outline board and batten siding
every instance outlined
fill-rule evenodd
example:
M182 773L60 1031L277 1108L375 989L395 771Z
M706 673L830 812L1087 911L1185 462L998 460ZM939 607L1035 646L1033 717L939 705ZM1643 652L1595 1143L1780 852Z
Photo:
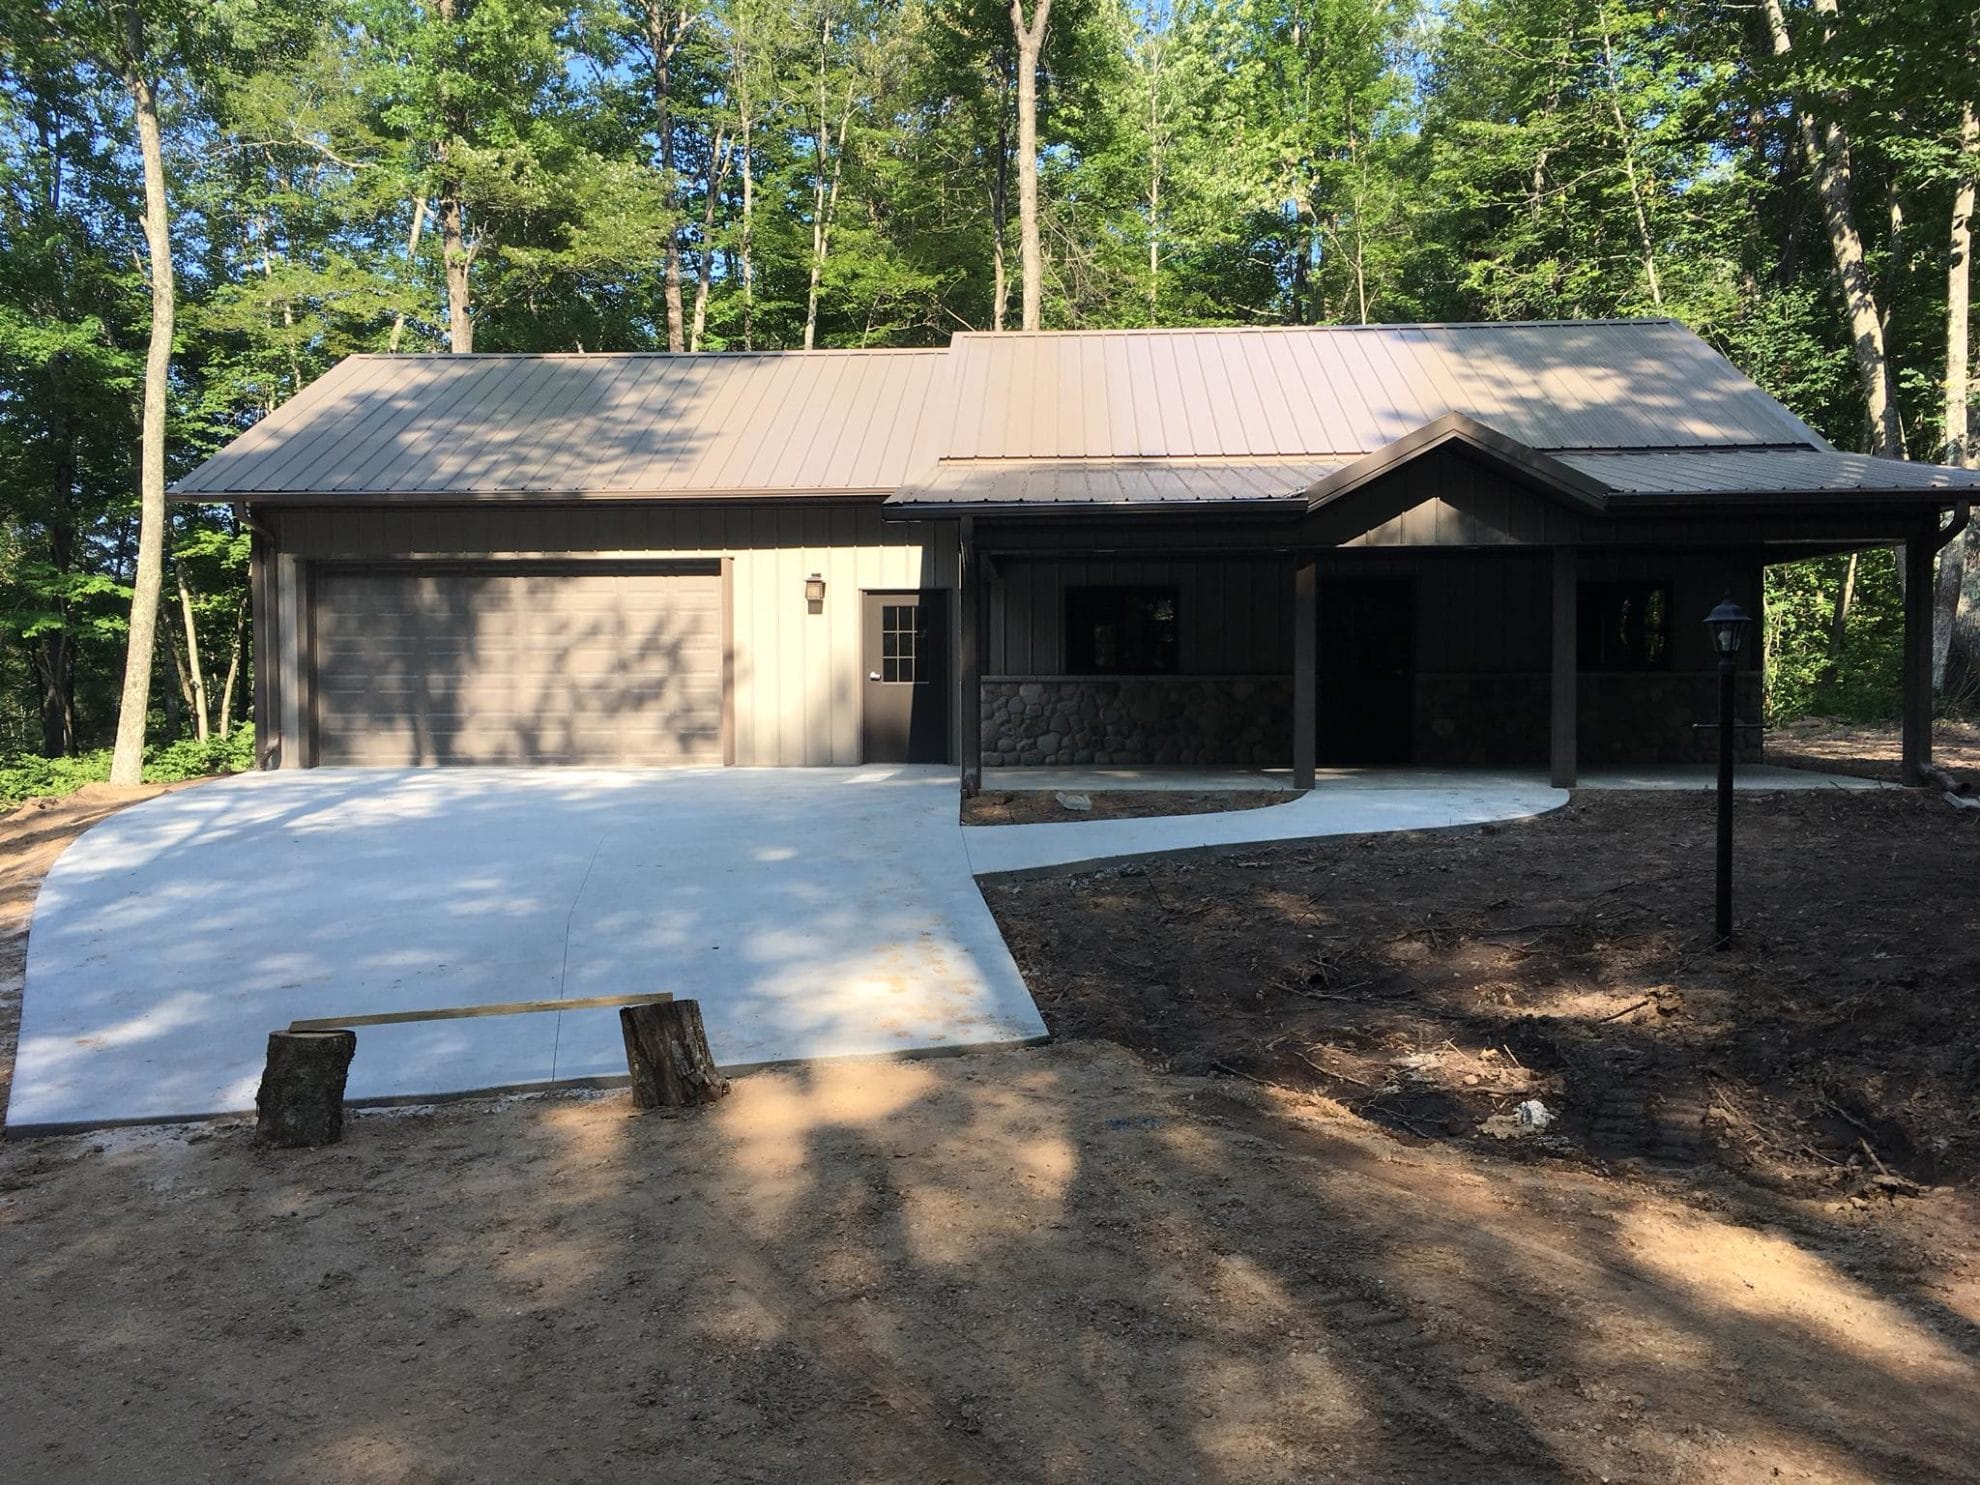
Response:
M1084 586L1174 586L1177 590L1180 673L1199 675L1285 675L1291 667L1292 568L1288 559L1076 560L1009 558L998 561L991 588L987 674L1001 677L1062 674L1067 666L1064 621L1067 589Z
M310 570L314 564L543 558L597 560L729 560L731 576L735 762L744 765L855 765L861 760L861 591L952 589L956 585L957 555L954 524L882 521L877 502L810 500L801 502L652 505L613 502L571 506L261 506L256 519L274 533L275 704L284 743L278 765L296 765L307 712L308 669L303 651ZM804 583L815 572L827 583L822 612L810 613Z

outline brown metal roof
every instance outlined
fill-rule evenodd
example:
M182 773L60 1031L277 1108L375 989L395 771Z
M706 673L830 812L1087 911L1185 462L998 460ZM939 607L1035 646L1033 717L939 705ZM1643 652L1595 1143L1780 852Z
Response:
M1458 325L962 334L954 340L956 392L944 458L1151 458L1363 454L1382 448L1447 413L1464 414L1538 450L1615 449L1774 445L1825 447L1820 438L1688 329L1667 319Z
M1556 455L1560 462L1584 473L1618 494L1787 494L1792 493L1897 494L1943 490L1964 492L1980 489L1980 471L1827 450L1799 449L1745 449L1677 452L1591 454L1566 451Z
M984 506L1147 505L1180 506L1195 503L1290 502L1293 509L1303 509L1306 488L1338 467L1327 460L973 460L948 460L889 503L911 502L926 513L945 506L963 512Z
M347 359L179 483L173 493L186 499L351 498L491 499L785 496L888 493L900 514L1011 507L1156 506L1286 500L1404 459L1453 430L1502 457L1546 467L1561 485L1642 497L1766 493L1912 493L1973 488L1970 474L1837 452L1690 331L1669 320L1456 325L958 334L948 349L692 355L366 355Z
M888 491L900 485L913 461L914 442L948 353L932 350L690 355L364 355L346 359L174 487L186 496L337 495L558 495L817 494Z

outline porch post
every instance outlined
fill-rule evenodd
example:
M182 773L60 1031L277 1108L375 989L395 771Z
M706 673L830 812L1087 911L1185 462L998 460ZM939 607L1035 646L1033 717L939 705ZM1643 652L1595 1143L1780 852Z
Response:
M965 516L960 519L959 565L958 581L960 605L960 663L959 672L961 789L964 797L972 797L980 791L982 780L981 712L981 636L984 630L982 607L987 587L983 580L982 566L976 547L973 517Z
M1317 742L1317 562L1311 553L1297 557L1294 574L1293 715L1293 776L1296 789L1309 790L1315 786Z
M1577 780L1577 660L1578 628L1577 617L1578 553L1574 547L1558 546L1552 550L1552 642L1550 760L1550 783L1557 788L1572 788Z
M1920 533L1905 543L1901 552L1905 577L1902 686L1902 749L1901 782L1910 787L1925 783L1924 771L1932 762L1932 712L1933 708L1932 645L1934 587L1933 546L1928 534Z

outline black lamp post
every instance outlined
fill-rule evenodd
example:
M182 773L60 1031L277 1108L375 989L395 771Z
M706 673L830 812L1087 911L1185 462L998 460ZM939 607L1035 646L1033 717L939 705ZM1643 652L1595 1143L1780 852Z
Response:
M1719 754L1718 765L1716 947L1727 948L1732 940L1732 822L1735 745L1735 667L1751 618L1727 595L1705 620L1718 658L1719 686Z

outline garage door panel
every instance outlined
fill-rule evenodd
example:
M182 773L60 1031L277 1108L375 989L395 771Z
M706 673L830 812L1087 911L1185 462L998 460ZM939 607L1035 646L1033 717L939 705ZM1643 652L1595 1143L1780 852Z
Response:
M721 761L722 666L720 581L713 573L525 573L330 571L319 573L316 586L316 697L318 762L372 764L460 763L666 764Z

